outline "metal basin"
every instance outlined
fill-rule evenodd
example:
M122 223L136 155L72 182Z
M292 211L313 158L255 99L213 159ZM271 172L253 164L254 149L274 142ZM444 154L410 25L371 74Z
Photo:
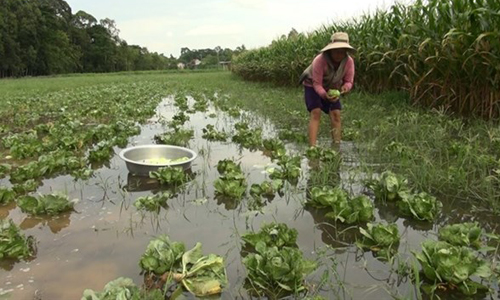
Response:
M124 160L130 173L141 176L149 176L149 172L154 171L161 167L170 166L182 167L185 170L189 169L193 160L197 157L197 154L192 150L182 147L170 145L143 145L139 146L136 146L124 149L119 154L120 158ZM188 160L180 162L158 164L154 163L148 163L147 160L156 159L162 159L162 158L174 160L187 156Z

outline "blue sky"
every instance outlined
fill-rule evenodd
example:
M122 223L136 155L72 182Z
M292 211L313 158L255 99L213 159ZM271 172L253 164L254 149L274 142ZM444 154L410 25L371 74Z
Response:
M309 32L322 25L372 12L378 7L385 9L394 3L393 0L250 0L127 0L65 0L72 8L73 14L80 10L84 10L99 20L107 17L114 20L120 32L119 36L129 43L147 47L149 51L179 57L182 46L192 49L213 48L217 46L234 49L243 44L249 49L268 45L274 39L294 28L300 32Z

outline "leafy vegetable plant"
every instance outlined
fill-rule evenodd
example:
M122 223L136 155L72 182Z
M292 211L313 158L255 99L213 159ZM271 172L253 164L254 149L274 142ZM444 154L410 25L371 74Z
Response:
M8 164L2 163L4 164L0 164L0 178L2 178L11 171L12 167L10 164Z
M169 166L165 167L161 167L156 171L150 171L149 177L156 179L161 183L159 184L168 185L180 185L187 182L189 179L189 175L184 171L182 167L174 167Z
M214 181L214 187L217 193L224 196L235 199L241 199L246 191L247 184L244 176L241 172L231 171L233 172L226 173Z
M330 207L334 207L336 203L340 202L347 201L349 197L348 193L346 191L339 187L332 188L327 186L321 187L313 187L310 192L310 198L307 204L316 207L321 208Z
M473 295L477 293L478 289L487 289L486 287L472 280L471 277L476 276L483 278L487 278L491 276L491 270L487 263L476 256L471 249L465 247L453 246L446 242L427 240L422 245L422 252L414 255L420 263L424 274L427 279L436 284L426 288L430 293L440 285L449 290L457 289L461 292L467 295Z
M279 132L278 137L282 140L286 141L290 141L300 143L306 143L308 139L307 136L300 132L294 131L290 129L284 129Z
M153 272L154 274L161 275L174 269L175 265L178 264L185 250L185 246L183 243L170 241L169 237L165 235L161 235L153 240L149 243L145 252L141 257L139 264L142 269L149 272Z
M101 162L109 160L115 153L114 152L113 147L113 143L109 141L100 141L96 146L96 147L89 152L88 158L90 162Z
M220 141L224 142L226 141L228 137L227 133L226 133L222 131L217 131L214 126L214 125L209 124L204 128L202 130L203 134L202 137L210 141Z
M77 199L69 200L68 196L60 193L52 193L54 194L39 195L39 197L30 196L26 195L21 197L17 199L17 203L20 208L22 212L26 212L35 215L55 215L65 211L73 210L74 204L78 201Z
M10 202L15 200L15 198L16 194L14 190L8 188L2 187L0 187L0 204L6 204Z
M333 212L328 213L324 216L338 220L339 220L343 223L351 224L353 223L370 221L373 217L373 205L369 198L365 195L361 195L351 199L348 201L343 200L335 203Z
M261 229L258 233L245 233L242 238L246 245L252 247L253 251L243 258L243 263L247 270L248 274L247 281L250 292L259 296L264 295L274 299L290 294L298 295L306 289L304 280L305 276L313 271L318 266L313 262L304 259L302 253L296 246L296 241L298 233L295 229L290 229L284 224L271 223L263 225Z
M262 142L263 146L265 150L273 152L278 150L279 149L285 149L285 145L284 144L280 139L273 138L271 139L264 139Z
M182 111L172 117L172 119L169 123L169 125L176 128L183 125L183 124L189 120L189 116L185 114Z
M36 190L40 184L39 182L34 180L35 179L30 179L28 180L27 180L22 183L18 183L13 185L13 191L17 194L27 194L25 193L36 191Z
M165 276L169 279L177 282L181 282L183 287L191 293L199 297L207 296L221 293L222 289L227 285L227 278L225 270L224 261L222 257L212 254L204 256L201 249L201 243L197 243L193 249L186 251L183 243L171 242L167 235L163 235L150 242L139 263L142 269L146 271Z
M398 206L401 213L405 215L410 216L418 220L425 221L433 221L437 216L440 212L442 207L442 203L432 196L422 191L421 193L409 195L403 198L398 202Z
M195 102L193 106L194 111L205 112L208 110L208 100L201 98L195 98Z
M132 279L121 277L107 283L104 287L103 291L99 292L94 291L90 289L84 290L82 300L161 300L165 299L162 291L158 290L145 291L138 288L134 283Z
M252 184L251 188L250 189L250 194L255 197L265 196L266 197L274 197L275 193L280 190L283 186L283 181L280 179L275 179L271 181L265 181L260 184Z
M10 220L0 220L0 259L5 258L24 259L30 257L34 255L36 251L35 246L35 242L33 237L27 237L23 234L19 228L13 221L9 219Z
M138 209L143 209L149 211L159 211L161 207L167 207L166 201L173 196L170 192L164 192L159 194L154 195L150 195L137 198L135 202L134 201L134 206Z
M340 154L336 151L332 149L326 149L319 147L311 147L306 150L306 157L310 159L318 159L325 162L336 162L340 164L341 160L341 158Z
M368 249L374 252L377 257L383 259L389 260L393 256L397 250L399 243L400 238L397 225L395 224L367 223L367 228L366 230L361 227L359 229L360 233L363 235L363 239L356 244L361 248Z
M189 108L188 103L188 102L187 98L183 95L178 95L180 96L176 96L174 100L174 105L178 107L180 110L184 111L188 109Z
M222 175L228 173L235 172L240 173L242 172L240 164L238 164L232 160L228 159L223 159L225 160L220 160L217 165L217 169L220 174Z
M280 249L277 247L268 247L263 243L259 243L256 248L257 253L251 253L243 258L243 263L247 270L249 286L252 293L259 295L264 294L269 296L270 298L277 299L288 294L299 294L306 289L304 280L307 275L316 269L317 265L314 262L304 259L302 253L299 249L290 247L284 247Z
M31 179L38 179L44 176L47 176L79 169L87 165L85 158L74 156L71 152L59 150L55 150L46 154L40 155L37 161L32 161L13 170L10 174L12 183L22 182Z
M322 208L328 208L332 210L325 215L326 217L338 220L343 223L351 224L358 222L365 222L370 221L373 217L373 204L367 196L361 195L350 199L347 192L339 188L323 187L312 187L310 199L306 204Z
M226 109L226 113L230 116L234 118L239 117L241 114L241 112L239 108L237 107L230 107Z
M292 247L297 247L296 242L298 235L297 229L292 228L291 230L285 223L274 223L263 224L259 232L248 232L242 235L242 240L245 242L246 246L252 246L255 250L257 243L262 242L269 247L277 247L280 249L285 246Z
M401 200L409 192L408 183L407 179L390 171L384 171L380 176L379 180L372 180L368 182L367 186L374 191L377 200L386 201L394 201Z
M242 122L235 124L235 128L237 129L237 133L232 137L232 141L246 148L252 149L260 147L262 143L262 129L258 128L250 129L247 123Z
M450 225L445 226L440 228L438 232L439 236L439 239L447 242L453 245L458 246L464 246L476 248L481 248L481 243L482 229L477 222L474 223L462 223Z
M270 179L278 179L287 180L292 182L297 181L300 176L301 172L301 156L291 156L283 155L278 159L277 163L280 168L270 168L267 170L270 175Z
M191 129L176 128L175 130L165 132L154 136L155 141L160 144L165 144L181 146L186 146L193 137L195 132Z

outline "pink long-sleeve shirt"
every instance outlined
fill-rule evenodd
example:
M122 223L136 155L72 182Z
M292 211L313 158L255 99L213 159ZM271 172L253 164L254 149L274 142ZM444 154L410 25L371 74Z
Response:
M316 92L321 98L326 99L327 92L323 86L323 76L325 72L327 72L329 67L327 62L323 56L323 54L319 54L313 59L312 66L313 70L312 79L307 79L302 83L306 86L313 87ZM348 92L352 89L354 77L355 69L354 65L354 61L349 55L345 67L345 72L344 76L342 80L334 84L334 89L340 89L344 85Z

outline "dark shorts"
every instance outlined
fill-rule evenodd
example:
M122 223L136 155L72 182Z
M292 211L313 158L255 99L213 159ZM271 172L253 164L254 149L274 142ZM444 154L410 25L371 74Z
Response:
M343 109L341 103L339 98L339 100L335 102L331 102L323 99L317 94L313 87L305 86L304 85L305 91L305 101L307 109L310 113L313 109L320 108L324 113L329 114L329 111L334 110L339 110Z

